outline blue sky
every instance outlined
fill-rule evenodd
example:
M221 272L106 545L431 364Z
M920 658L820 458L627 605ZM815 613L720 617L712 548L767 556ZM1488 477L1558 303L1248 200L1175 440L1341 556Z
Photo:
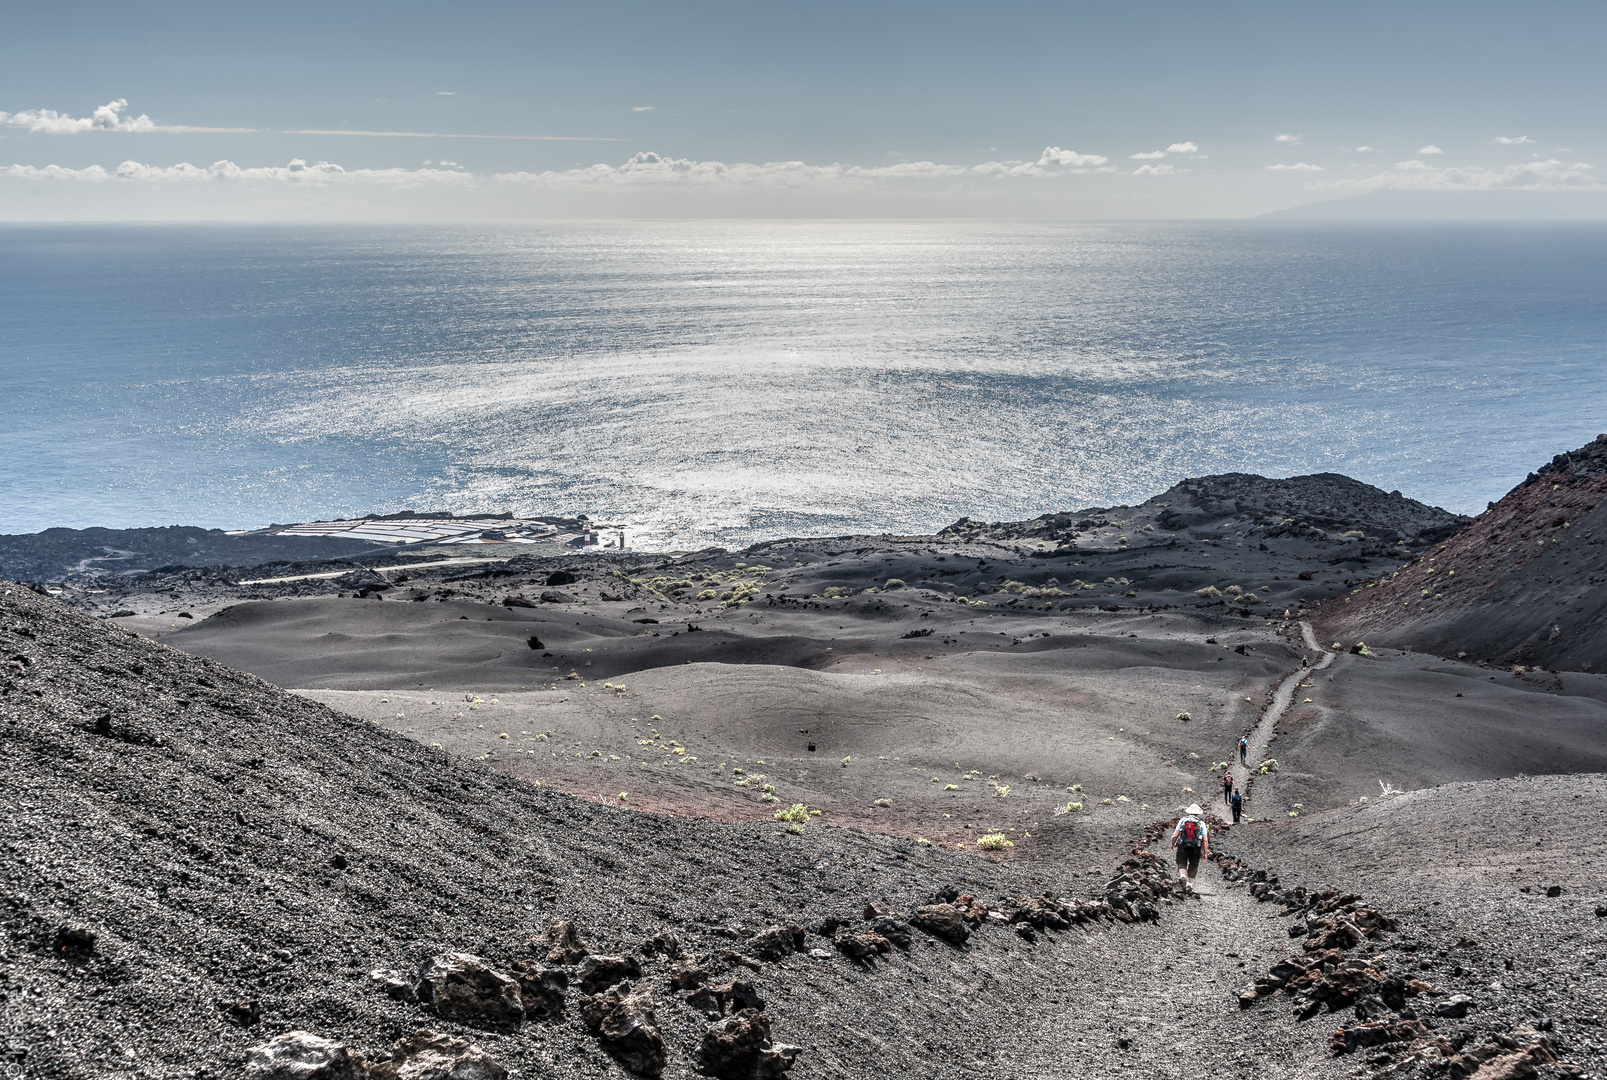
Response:
M995 214L1062 217L1239 216L1370 192L1549 200L1602 207L1603 87L1599 47L1607 37L1607 4L1156 4L734 3L682 2L551 5L14 5L0 40L0 219L98 217L523 217L630 214Z

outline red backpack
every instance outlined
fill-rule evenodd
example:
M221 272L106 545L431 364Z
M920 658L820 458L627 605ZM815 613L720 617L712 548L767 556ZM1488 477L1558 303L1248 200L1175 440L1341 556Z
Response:
M1205 829L1202 823L1194 818L1185 818L1179 826L1179 846L1183 848L1198 848L1202 846Z

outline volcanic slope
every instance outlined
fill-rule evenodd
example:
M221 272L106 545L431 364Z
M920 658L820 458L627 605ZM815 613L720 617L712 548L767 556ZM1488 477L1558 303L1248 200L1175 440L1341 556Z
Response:
M1230 1060L1237 1076L1337 1077L1319 1032L1278 1015L1240 1013L1231 990L1242 969L1272 962L1284 936L1238 891L1189 903L1216 906L1187 922L1177 904L1158 896L1159 923L1097 922L1028 939L988 916L962 947L916 932L909 947L858 964L832 943L830 916L856 927L867 900L903 917L951 883L1008 913L1010 896L1096 892L1123 850L1118 834L1086 836L1060 861L999 860L812 822L795 833L779 823L724 825L614 809L545 790L332 711L209 661L137 638L17 586L3 586L0 611L0 762L10 806L0 825L2 1053L25 1077L236 1078L251 1047L292 1029L342 1041L378 1061L394 1040L424 1026L475 1041L521 1076L623 1076L577 1019L574 991L563 1017L505 1030L464 1026L387 995L371 970L412 971L441 951L473 951L505 971L516 959L542 960L549 923L572 918L596 951L640 956L668 1044L667 1077L688 1077L708 1019L669 986L668 933L717 980L741 977L767 1000L776 1040L803 1046L794 1077L1103 1075L1216 1076ZM771 962L750 959L756 929L794 923L814 928L803 951ZM1211 1031L1212 1053L1200 1053L1200 1029Z
M1606 433L1580 449L1557 455L1458 533L1403 568L1324 606L1315 616L1324 638L1386 645L1498 665L1566 671L1607 671L1607 478L1607 437Z

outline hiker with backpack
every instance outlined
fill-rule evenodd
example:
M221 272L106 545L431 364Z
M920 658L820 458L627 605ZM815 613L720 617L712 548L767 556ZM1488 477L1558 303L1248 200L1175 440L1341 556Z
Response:
M1240 791L1235 790L1232 795L1230 800L1230 804L1232 812L1232 821L1236 824L1240 822L1243 802L1243 797Z
M1239 761L1241 765L1247 764L1247 754L1249 747L1247 737L1241 737L1238 743L1238 749Z
M1234 780L1230 769L1224 773L1221 783L1224 802L1230 804L1232 795L1234 788Z
M1186 809L1184 817L1180 818L1174 830L1171 845L1176 851L1180 890L1185 896L1193 890L1193 884L1202 858L1208 857L1209 851L1208 827L1202 818L1203 810L1198 804L1191 804Z

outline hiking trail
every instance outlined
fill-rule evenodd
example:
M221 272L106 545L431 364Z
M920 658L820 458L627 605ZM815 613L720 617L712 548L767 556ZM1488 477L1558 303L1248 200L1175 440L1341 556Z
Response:
M1247 785L1255 770L1266 757L1276 725L1288 710L1301 683L1316 672L1325 669L1333 662L1335 654L1322 648L1316 639L1310 622L1300 621L1303 643L1310 649L1321 654L1321 660L1312 666L1299 668L1283 678L1269 703L1248 735L1249 746L1246 764L1238 764L1236 745L1233 751L1232 770L1236 787L1245 794L1245 821L1253 820L1250 813L1251 805ZM1223 817L1230 816L1224 804Z

